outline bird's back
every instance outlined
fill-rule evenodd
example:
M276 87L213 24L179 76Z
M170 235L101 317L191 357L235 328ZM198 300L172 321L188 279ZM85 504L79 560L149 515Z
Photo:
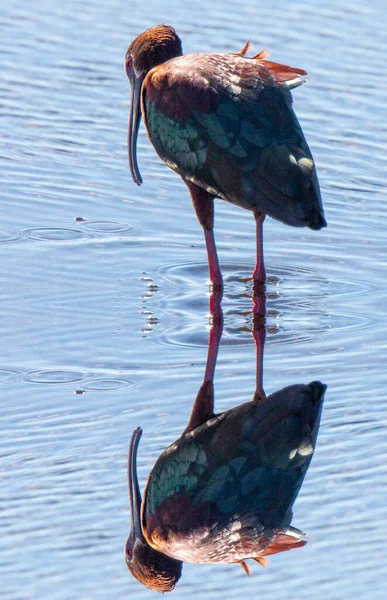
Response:
M172 59L150 71L143 85L143 116L150 138L159 156L185 179L205 189L211 194L248 209L260 211L288 224L319 229L326 226L314 161L292 107L290 89L302 82L301 71L260 59L247 58L239 54L193 54Z

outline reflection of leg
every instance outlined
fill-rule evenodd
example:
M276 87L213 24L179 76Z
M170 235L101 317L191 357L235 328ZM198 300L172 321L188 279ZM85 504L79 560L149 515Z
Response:
M218 259L217 254L213 230L214 222L214 197L204 190L189 182L185 181L191 195L192 200L198 219L204 230L205 239L208 259L209 274L213 293L222 295L223 285L222 276Z
M256 390L254 396L254 401L259 401L265 399L266 395L263 388L263 363L264 347L266 334L266 330L263 324L258 324L255 320L253 314L253 329L252 333L256 346Z
M216 311L211 312L211 327L209 336L207 360L204 378L204 382L209 381L213 381L218 351L223 329L223 315L219 302L216 306Z
M197 427L212 417L214 413L214 394L213 381L218 351L223 329L223 315L219 304L219 310L216 315L212 315L212 322L209 337L207 359L203 382L196 397L188 424L184 432L185 433Z

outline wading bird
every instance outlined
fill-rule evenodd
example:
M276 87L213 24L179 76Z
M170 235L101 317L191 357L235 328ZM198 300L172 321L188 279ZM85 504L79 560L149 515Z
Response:
M266 397L262 385L262 362L265 331L263 327L253 333L257 346L257 382L253 400L215 415L213 380L222 324L218 318L210 333L207 363L203 383L196 397L188 424L180 437L161 454L149 475L142 499L137 477L136 458L142 430L138 427L131 437L128 465L129 500L131 515L131 530L125 546L125 561L133 576L149 588L162 592L171 591L180 578L183 561L198 563L239 563L250 574L245 560L251 557L265 566L266 556L306 545L307 535L291 526L292 508L312 458L316 443L324 394L326 386L317 381L304 385L291 385Z
M262 224L266 215L293 226L318 230L326 226L314 161L292 106L291 90L307 80L305 71L266 60L267 52L263 51L251 58L246 56L250 42L238 53L202 53L183 55L181 42L173 27L160 25L141 33L130 45L125 55L125 70L131 85L131 97L128 134L129 167L134 182L139 186L142 182L136 158L136 143L141 114L150 140L160 158L182 177L190 192L195 210L204 231L212 290L222 292L223 284L213 233L214 217L214 198L221 198L253 212L256 220L257 250L256 268L253 274L254 292L262 293L266 276L263 259Z

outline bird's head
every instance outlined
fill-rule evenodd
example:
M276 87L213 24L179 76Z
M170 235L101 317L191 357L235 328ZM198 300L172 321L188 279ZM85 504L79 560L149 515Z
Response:
M148 72L154 67L182 54L182 48L181 41L173 28L167 25L158 25L147 30L135 38L130 45L125 56L125 71L131 86L131 92L128 133L128 146L129 166L132 178L137 185L141 185L142 181L137 162L136 149L137 136L141 117L141 90L142 84Z
M141 517L141 495L138 481L136 463L138 445L143 431L138 426L133 433L130 441L128 465L128 477L129 499L131 518L131 527L124 551L126 564L132 575L140 582L151 589L162 593L172 591L181 575L182 567L182 562L174 559L152 548L145 538L142 530Z

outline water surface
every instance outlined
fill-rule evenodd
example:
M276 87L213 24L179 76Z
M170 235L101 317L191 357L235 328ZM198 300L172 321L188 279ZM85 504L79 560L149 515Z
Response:
M156 597L129 576L122 555L129 524L126 482L126 456L131 431L139 424L145 429L139 456L139 472L142 485L159 453L183 431L203 375L209 326L207 272L204 242L184 184L156 156L142 129L139 140L139 162L145 185L137 189L127 170L126 131L129 88L122 69L127 44L142 30L160 22L172 23L182 38L185 52L239 50L250 36L257 52L267 46L273 60L305 68L312 76L310 83L294 91L295 108L317 163L328 225L322 232L292 229L267 218L264 229L267 273L267 331L264 378L266 392L318 379L328 384L317 450L295 507L294 524L313 538L304 548L272 557L268 570L253 564L254 576L250 581L237 565L185 565L181 581L173 594L175 598L239 598L243 594L264 598L311 598L337 600L386 597L385 541L387 465L385 390L386 321L386 120L385 67L387 14L383 2L279 2L259 6L252 1L222 3L134 2L112 1L103 6L94 0L32 3L5 0L0 11L1 224L0 232L1 432L0 445L1 597L7 600ZM252 398L255 382L255 356L251 328L250 276L255 256L254 221L250 213L219 201L216 205L216 235L220 260L225 275L224 330L215 379L217 409L227 409Z

